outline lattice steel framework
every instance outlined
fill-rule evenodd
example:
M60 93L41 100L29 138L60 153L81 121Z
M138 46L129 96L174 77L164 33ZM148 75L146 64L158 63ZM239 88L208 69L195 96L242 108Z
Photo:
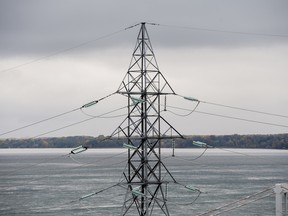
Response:
M128 148L128 159L127 166L123 173L124 180L127 184L127 190L123 206L121 215L136 215L145 216L152 215L153 211L159 215L169 215L167 204L167 186L168 182L164 180L164 174L170 174L166 167L161 160L161 141L164 139L183 138L181 134L176 130L161 116L162 103L161 99L164 95L175 94L172 88L159 70L148 34L145 23L141 23L141 27L138 35L136 44L127 74L124 78L117 92L128 97L128 115L112 135L121 134L127 138L127 143L123 144Z

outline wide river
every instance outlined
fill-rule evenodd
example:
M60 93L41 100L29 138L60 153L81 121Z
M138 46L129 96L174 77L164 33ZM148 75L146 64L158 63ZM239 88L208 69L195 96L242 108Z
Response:
M124 187L116 186L83 200L78 200L84 196L102 190L118 183L123 179L122 174L127 164L127 149L91 149L71 157L67 156L71 149L0 149L0 215L10 216L26 216L30 215L49 216L74 216L91 215L96 216L120 215L126 190ZM170 176L163 169L163 176L169 183L167 189L167 205L171 216L181 216L202 215L202 213L209 212L204 215L249 215L270 216L275 215L275 197L272 188L278 183L288 183L288 150L240 149L209 149L202 155L204 149L175 149L175 157L171 157L172 149L162 149L162 158L165 165L179 184L174 184ZM203 193L193 192L183 186L190 185L199 189ZM135 212L126 215L139 215ZM155 212L151 215L162 215ZM211 211L222 206L219 210Z

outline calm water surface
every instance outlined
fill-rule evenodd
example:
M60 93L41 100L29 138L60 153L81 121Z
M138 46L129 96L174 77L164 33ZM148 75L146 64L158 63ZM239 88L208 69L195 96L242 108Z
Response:
M121 175L125 167L127 154L126 149L91 149L72 158L65 156L71 149L0 149L0 215L15 215L24 216L33 215L46 216L95 215L99 216L114 215L120 215L123 201L125 194L125 188L115 187L79 202L79 197L101 190L117 183L122 179ZM171 157L172 149L163 149L162 156L164 163L177 181L184 185L193 185L204 192L197 198L197 194L192 193L180 185L173 184L168 174L165 179L170 182L168 188L168 208L171 216L186 216L197 215L271 187L278 183L288 182L288 150L220 149L208 149L202 157L195 159L203 153L203 149L176 149L175 157ZM264 193L252 200L250 204L232 210L221 215L260 215L268 216L275 215L275 209L274 194Z

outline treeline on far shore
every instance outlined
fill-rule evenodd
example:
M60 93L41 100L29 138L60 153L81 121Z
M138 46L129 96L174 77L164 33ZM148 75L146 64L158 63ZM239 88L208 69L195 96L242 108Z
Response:
M273 149L288 149L288 134L280 134L258 135L241 135L235 134L233 135L204 135L206 136L198 135L193 135L185 136L185 139L175 139L175 147L180 148L192 148L196 147L191 143L194 141L199 141L204 142L214 147L223 148L250 148ZM123 143L127 143L127 138L111 138L101 135L97 137L85 136L54 137L52 138L22 139L0 139L0 148L72 148L81 145L86 146L90 148L121 148L123 145ZM161 142L162 147L167 148L172 147L172 139L162 139Z

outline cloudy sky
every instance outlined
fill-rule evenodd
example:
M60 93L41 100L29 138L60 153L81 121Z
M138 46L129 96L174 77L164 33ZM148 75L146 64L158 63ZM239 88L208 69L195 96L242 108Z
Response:
M120 1L102 0L51 0L47 1L31 0L22 1L10 0L0 0L0 124L0 134L77 108L88 102L102 97L116 91L127 71L140 26L123 30L140 22L156 23L161 25L147 25L148 30L160 70L173 88L178 94L195 97L203 101L283 115L282 117L242 111L213 105L202 102L194 113L184 118L168 112L162 114L182 134L264 134L287 133L288 127L288 21L288 0L190 0L170 1L158 0L148 1L126 0ZM124 117L102 119L98 118L51 133L44 133L90 118L86 115L99 115L125 106L126 98L116 95L83 112L77 111L27 128L3 135L0 137L34 137L43 134L43 136L110 135ZM195 104L180 98L169 97L166 104L192 110ZM215 116L215 114L268 123L262 124ZM108 117L125 114L125 109L108 115ZM174 109L174 113L187 114L187 111Z

